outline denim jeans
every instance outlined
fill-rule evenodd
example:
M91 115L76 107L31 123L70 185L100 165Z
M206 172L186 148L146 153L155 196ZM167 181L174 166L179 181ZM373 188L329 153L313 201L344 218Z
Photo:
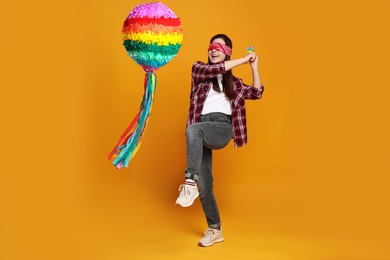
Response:
M209 228L216 228L221 225L220 220L219 213L213 190L212 161L212 150L216 149L220 149L226 146L233 136L233 127L231 123L230 117L222 113L209 113L211 114L202 115L199 123L196 123L188 126L186 131L187 151L187 167L185 171L185 177L196 180L199 192L200 199L206 218Z

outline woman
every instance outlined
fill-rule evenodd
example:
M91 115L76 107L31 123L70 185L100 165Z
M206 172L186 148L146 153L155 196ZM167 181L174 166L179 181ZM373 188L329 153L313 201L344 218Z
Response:
M246 144L247 140L245 99L259 99L262 95L264 89L261 83L258 67L258 56L253 52L248 54L244 57L238 59L230 60L232 52L232 43L228 36L220 33L211 38L208 50L208 63L194 62L192 69L192 86L190 98L190 106L186 131L187 153L187 166L185 172L185 183L179 186L180 194L175 203L185 208L191 205L199 195L208 225L204 236L199 242L198 246L210 246L217 242L223 242L223 238L219 213L213 191L212 162L212 150L224 148L233 137L235 147L240 147ZM232 68L249 63L252 71L253 85L249 86L243 83L242 80L232 75Z

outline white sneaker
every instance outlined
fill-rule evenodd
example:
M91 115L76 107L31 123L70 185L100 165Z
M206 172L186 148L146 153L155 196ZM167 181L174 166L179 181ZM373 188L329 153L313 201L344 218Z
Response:
M222 229L218 230L219 229L214 229L208 228L204 234L204 237L199 241L198 246L206 247L209 246L213 245L215 243L224 241L224 238L222 233Z
M192 186L192 185L183 184L179 186L179 190L180 192L179 196L176 201L176 205L177 204L183 207L188 207L192 205L194 201L199 195L199 193L196 185Z

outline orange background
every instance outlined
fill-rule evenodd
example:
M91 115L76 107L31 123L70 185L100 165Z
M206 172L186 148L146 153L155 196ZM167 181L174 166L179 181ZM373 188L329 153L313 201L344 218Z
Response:
M1 20L2 41L1 111L0 228L0 259L90 259L105 260L130 259L390 259L390 252L385 248L389 242L389 178L390 168L389 77L389 1L245 1L164 1L181 19L184 32L184 43L177 57L167 65L157 71L157 88L151 116L140 149L128 168L118 171L111 165L106 156L139 108L143 92L143 71L126 53L122 45L121 32L123 21L133 7L144 1L74 1L58 2L44 1L6 3ZM267 87L262 100L247 102L249 144L243 148L234 149L232 143L225 149L214 153L215 190L220 209L226 242L209 248L200 248L196 245L207 225L198 200L193 207L184 209L174 206L185 167L185 125L189 102L190 72L193 60L205 60L209 37L220 32L228 34L234 42L233 58L244 56L247 45L254 45L260 59L259 67L263 84ZM249 65L233 69L234 74L251 83Z

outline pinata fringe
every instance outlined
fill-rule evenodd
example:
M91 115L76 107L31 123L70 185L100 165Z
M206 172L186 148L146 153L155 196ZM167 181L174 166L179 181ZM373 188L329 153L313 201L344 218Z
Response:
M116 145L113 149L108 156L109 161L110 160L114 159L112 163L119 169L122 167L128 167L129 162L133 156L137 153L141 143L140 141L148 122L151 111L154 95L156 88L156 75L150 71L145 74L144 87L144 94L143 99L140 106L140 111L134 118L128 127L122 135ZM131 133L130 131L134 128L134 129Z

